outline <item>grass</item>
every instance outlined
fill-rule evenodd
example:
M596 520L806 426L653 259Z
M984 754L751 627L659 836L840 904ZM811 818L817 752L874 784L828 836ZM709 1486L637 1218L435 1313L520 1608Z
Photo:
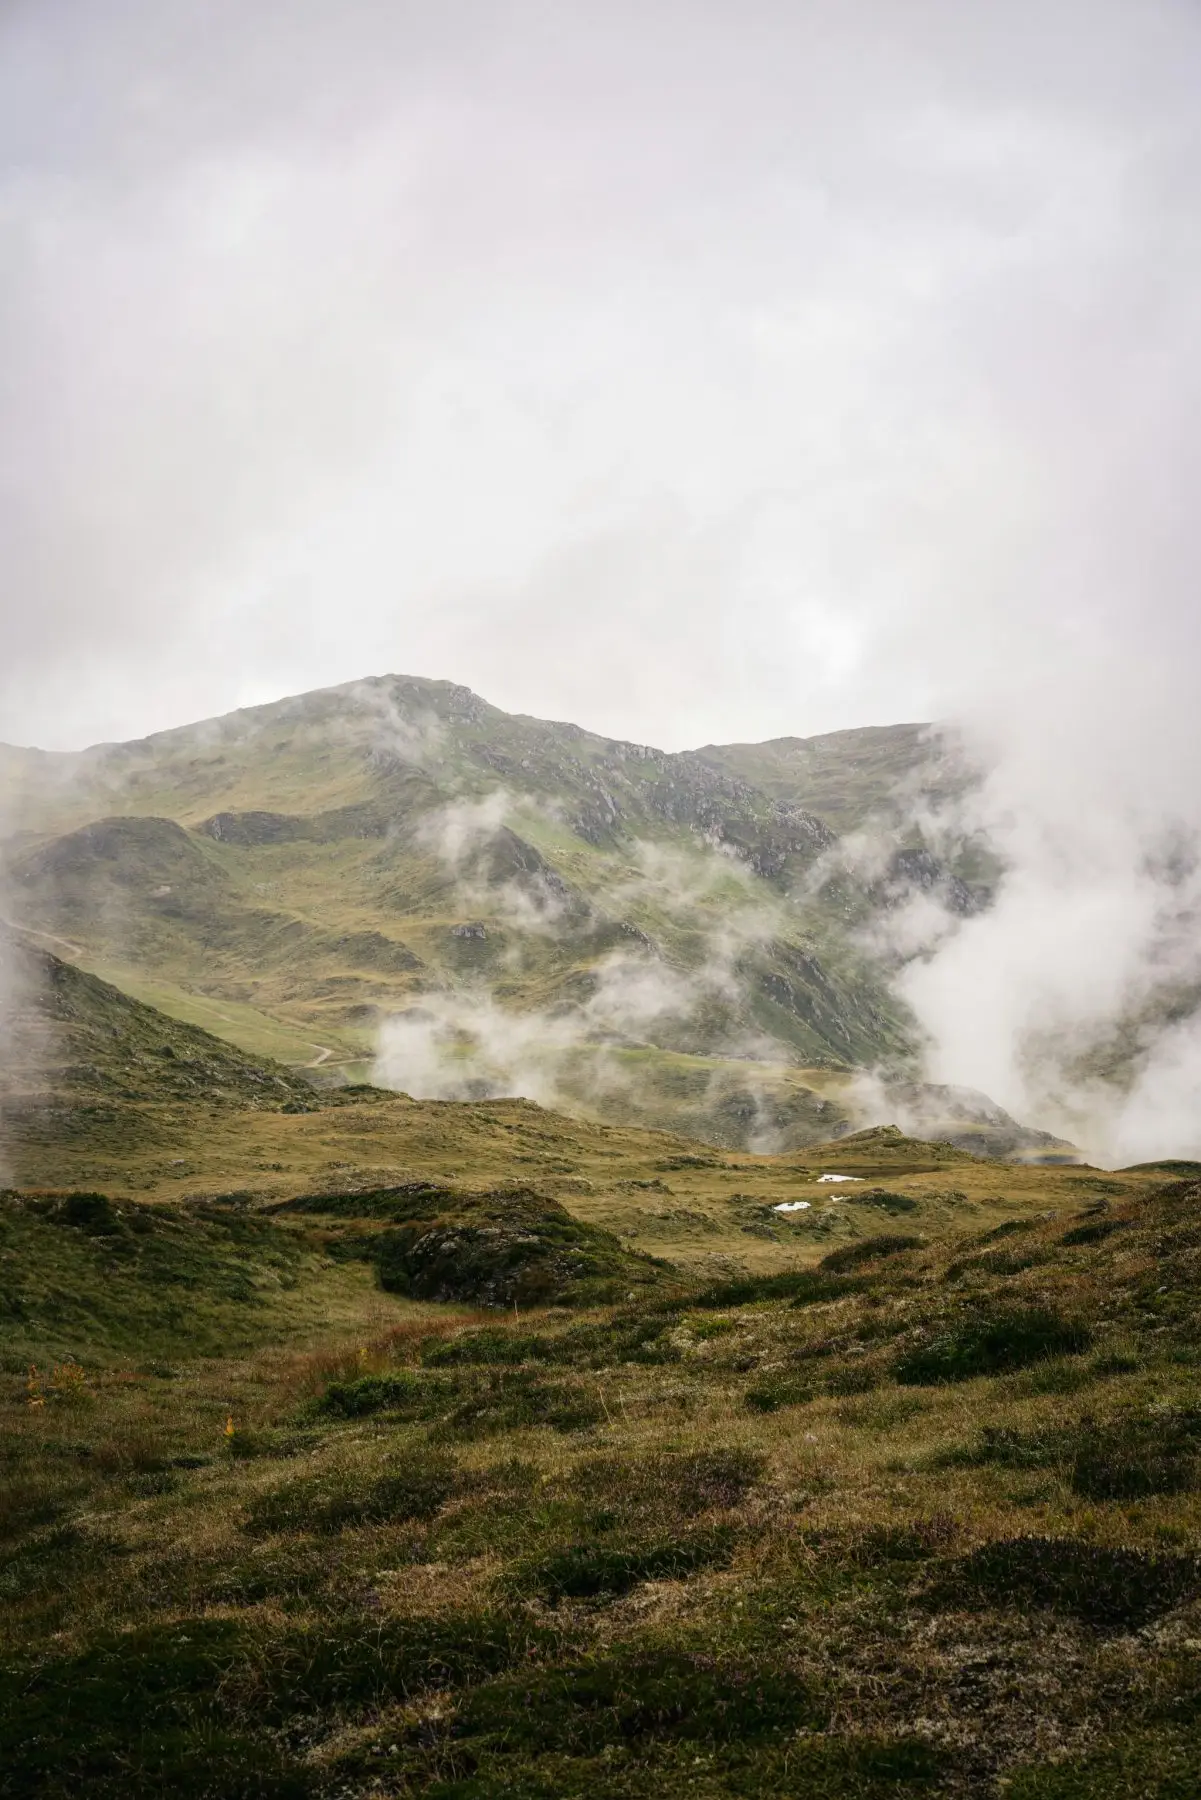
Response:
M314 1065L321 1047L308 1036L305 1022L297 1024L269 1015L246 1001L217 997L146 978L141 971L124 966L97 965L85 960L80 966L169 1018L194 1026L230 1042L251 1055L271 1058L297 1068ZM334 1054L317 1065L336 1069L366 1055L370 1061L371 1033L344 1029L332 1031L325 1026L325 1040Z
M848 874L815 886L813 868L840 831L882 806L878 829L912 852L915 772L957 791L963 782L921 726L843 734L811 743L672 754L616 744L565 725L509 716L448 684L390 677L289 700L145 740L54 759L1 746L13 835L5 847L10 910L41 946L112 978L174 1019L208 1029L240 1049L350 1081L369 1069L382 1017L436 1007L436 995L485 991L503 1010L576 1025L574 1054L530 1046L516 1068L491 1072L501 1090L538 1091L585 1117L691 1134L729 1149L796 1149L825 1138L854 1117L853 1070L913 1063L916 1032L884 969L863 953L861 926L895 898ZM588 1006L612 957L634 959L634 973L695 989L694 1002L648 1019L620 1007L598 1034ZM938 1089L926 1091L924 1112L981 1151L1044 1147L1039 1134L979 1123ZM450 808L467 824L436 847ZM483 1080L488 1059L481 1050L467 1074ZM927 851L924 882L941 868Z
M678 1271L613 1304L482 1311L389 1294L370 1264L337 1255L338 1233L398 1229L396 1194L347 1195L328 1210L132 1209L105 1196L9 1196L20 1254L55 1275L62 1314L29 1311L21 1357L0 1374L0 1795L362 1796L810 1796L870 1800L925 1794L1065 1800L1097 1792L1171 1799L1195 1792L1201 1762L1200 1551L1196 1186L1183 1181L1113 1202L1122 1229L1083 1241L1061 1216L1030 1218L1026 1232L873 1244L847 1267L705 1285ZM188 1275L188 1307L166 1325L154 1314L164 1268ZM987 1256L1018 1242L1041 1255L1002 1274ZM934 1344L943 1360L915 1382L911 1358ZM751 1396L792 1385L787 1404L757 1406ZM285 1271L296 1284L277 1299L261 1297Z
M0 1366L20 1371L34 1358L68 1367L67 1359L169 1358L176 1353L222 1355L329 1326L341 1315L358 1315L365 1303L383 1317L388 1303L364 1269L332 1267L327 1251L313 1234L284 1227L237 1209L203 1202L178 1211L88 1193L0 1194L0 1320L4 1326Z
M1143 1191L1161 1178L1148 1170L1103 1178L1088 1168L1045 1169L981 1161L951 1146L917 1142L887 1129L854 1134L800 1155L703 1150L690 1138L566 1117L523 1100L417 1102L364 1085L318 1091L300 1074L159 1013L71 965L37 952L30 955L29 985L15 1018L15 1053L0 1072L0 1121L10 1178L23 1188L98 1189L110 1195L167 1202L236 1193L257 1202L294 1199L299 1192L352 1193L421 1182L464 1189L532 1187L559 1202L579 1224L618 1237L626 1250L643 1251L717 1278L734 1270L764 1272L887 1238L1024 1225L1032 1209L1069 1208ZM816 1179L821 1172L842 1172L862 1180L834 1189ZM1092 1232L1103 1222L1090 1215L1074 1228ZM800 1198L806 1207L782 1213L774 1209ZM904 1230L881 1231L896 1217Z

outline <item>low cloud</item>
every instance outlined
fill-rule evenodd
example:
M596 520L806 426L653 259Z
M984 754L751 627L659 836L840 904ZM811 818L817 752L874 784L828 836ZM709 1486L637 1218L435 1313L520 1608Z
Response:
M929 838L951 848L969 839L987 846L999 872L990 904L964 912L940 886L912 890L870 919L862 941L896 971L897 989L920 1024L925 1078L984 1091L1017 1117L1078 1142L1092 1159L1108 1164L1201 1151L1201 808L1180 781L1178 765L1201 767L1201 734L1180 725L1192 715L1166 666L1161 691L1171 722L1141 740L1130 731L1130 697L1112 665L1108 681L1095 680L1058 699L1050 729L1035 713L1014 714L979 743L991 761L983 781L944 813L924 820ZM886 839L867 830L859 868L878 866ZM1117 742L1109 723L1120 716L1125 728Z
M642 1043L653 1029L688 1017L705 993L704 984L674 972L650 957L615 953L598 965L593 993L581 1004L556 1011L504 1009L486 990L448 991L423 996L421 1004L387 1019L380 1028L374 1080L419 1098L453 1099L516 1094L550 1105L561 1104L572 1093L571 1064L583 1054L589 1058L592 1077L612 1086L623 1080L615 1065L606 1066L606 1049Z

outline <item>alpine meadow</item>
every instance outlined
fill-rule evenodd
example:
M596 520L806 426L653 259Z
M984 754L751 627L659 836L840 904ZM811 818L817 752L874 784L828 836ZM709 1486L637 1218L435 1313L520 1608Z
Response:
M1196 1800L1201 1788L1201 520L1201 12L1191 0L1012 0L1003 8L876 0L404 0L9 0L0 13L0 1800Z

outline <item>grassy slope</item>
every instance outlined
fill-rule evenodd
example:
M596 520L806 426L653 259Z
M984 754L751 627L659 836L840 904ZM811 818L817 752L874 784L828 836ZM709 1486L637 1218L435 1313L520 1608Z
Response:
M615 952L704 990L690 1007L616 1032L618 1048L643 1055L643 1077L632 1087L606 1084L612 1049L581 1049L572 1066L551 1071L559 1099L602 1116L683 1128L732 1146L757 1141L765 1101L780 1146L799 1145L828 1129L821 1103L836 1103L845 1065L905 1057L908 1028L881 975L855 948L846 926L873 903L846 883L825 899L808 894L806 877L832 836L809 806L811 794L841 827L922 773L921 727L846 734L796 745L667 756L558 725L504 714L451 684L385 678L70 757L6 752L11 902L15 915L54 948L186 1019L205 1024L243 1047L361 1079L381 1014L414 1008L429 992L490 993L507 1009L577 1015ZM456 866L432 847L428 828L447 808L501 803ZM455 935L471 922L485 922L485 939ZM713 1058L725 1066L710 1099Z
M863 1800L929 1795L1186 1800L1199 1772L1198 1558L1197 1185L1094 1195L1066 1217L1039 1206L1003 1229L915 1247L902 1219L814 1273L705 1287L676 1277L617 1307L472 1317L367 1290L363 1266L320 1255L322 1232L351 1223L337 1206L258 1218L213 1208L170 1215L171 1257L194 1278L167 1345L150 1309L125 1305L126 1337L61 1359L56 1326L21 1346L39 1365L3 1377L4 1506L0 1511L0 1795L361 1796L811 1796ZM61 1283L85 1290L84 1259L113 1258L103 1230L13 1200L21 1231L81 1238ZM866 1168L915 1159L918 1147L879 1136L844 1151ZM263 1296L284 1272L307 1299L291 1330ZM250 1322L224 1358L206 1360L215 1321L239 1309ZM122 1279L162 1292L161 1260L128 1253ZM1045 1198L1065 1199L1067 1175L1047 1171Z
M938 802L961 792L970 777L967 768L934 727L919 723L838 731L810 738L784 738L757 744L706 745L697 753L702 759L777 798L789 800L803 793L809 806L838 833L853 829L911 799Z
M536 1187L564 1203L581 1222L614 1231L628 1244L700 1268L773 1267L873 1232L881 1217L904 1214L919 1227L974 1229L1028 1208L1034 1196L1062 1192L1063 1205L1101 1179L1094 1171L1024 1169L880 1132L838 1140L799 1155L770 1156L704 1149L682 1135L587 1122L522 1101L418 1102L371 1088L316 1090L302 1076L155 1011L51 954L9 942L9 978L22 998L10 1025L0 1100L0 1144L9 1178L25 1187L90 1188L161 1201L239 1191L266 1201L338 1186L372 1186L419 1178L472 1187ZM642 1056L630 1053L629 1081L648 1087L664 1063L647 1073ZM854 1173L863 1184L829 1185L815 1179L823 1171ZM800 1198L809 1206L783 1215L772 1208ZM695 1079L694 1061L681 1058L682 1078ZM884 1201L858 1197L884 1187Z

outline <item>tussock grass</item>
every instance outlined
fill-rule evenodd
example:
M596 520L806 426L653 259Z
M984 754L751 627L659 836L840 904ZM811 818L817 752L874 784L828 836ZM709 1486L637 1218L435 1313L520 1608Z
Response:
M900 1800L900 1795L1179 1796L1196 1791L1201 1707L1196 1285L1199 1189L1180 1186L1123 1206L1124 1229L1068 1245L1054 1217L1008 1237L1041 1255L1005 1274L983 1263L947 1282L964 1245L931 1241L856 1259L850 1271L672 1286L618 1305L505 1317L381 1296L364 1267L297 1250L301 1323L292 1342L271 1341L283 1314L255 1310L267 1336L222 1356L204 1354L223 1299L222 1222L189 1219L196 1341L174 1324L169 1362L156 1327L146 1354L80 1351L57 1380L48 1346L39 1347L40 1388L13 1366L0 1387L0 1795L359 1796L826 1796L836 1800ZM954 1378L897 1380L933 1344ZM102 1231L35 1219L69 1243L104 1241L110 1220L95 1208ZM276 1243L270 1234L237 1239L247 1279ZM89 1263L66 1260L60 1279L94 1280ZM153 1264L133 1259L126 1279L153 1285Z

